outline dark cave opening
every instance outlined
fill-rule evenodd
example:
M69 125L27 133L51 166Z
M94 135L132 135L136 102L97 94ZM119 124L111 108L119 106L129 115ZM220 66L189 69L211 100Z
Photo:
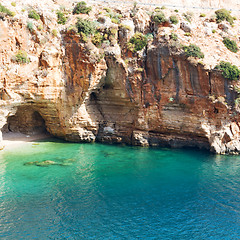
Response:
M45 121L38 111L36 111L33 107L29 106L19 106L15 114L8 117L7 122L2 129L3 134L4 133L9 133L9 132L26 134L30 135L48 133L48 132L46 128Z

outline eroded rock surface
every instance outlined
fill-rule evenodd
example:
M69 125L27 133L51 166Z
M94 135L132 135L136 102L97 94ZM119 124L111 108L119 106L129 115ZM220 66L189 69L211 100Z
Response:
M15 18L6 17L0 21L0 38L1 42L0 51L0 126L3 131L15 131L29 134L41 130L45 130L57 137L76 142L86 142L99 141L109 143L123 143L144 146L197 147L211 150L218 153L238 153L240 149L240 135L239 112L235 102L237 95L233 86L238 84L224 79L219 71L213 70L207 62L205 64L195 59L188 59L178 47L179 42L173 42L169 36L175 28L181 33L183 44L189 40L179 26L174 27L170 25L162 26L152 29L150 18L142 8L131 18L130 14L125 13L126 17L121 20L122 25L113 24L108 16L104 21L108 24L99 23L100 31L108 31L110 27L117 30L108 43L98 48L89 40L83 41L73 28L69 28L71 24L76 23L76 16L70 15L66 26L59 26L56 21L56 14L49 11L42 13L40 20L34 22L34 32L29 31L26 26L29 20L26 14L18 12ZM127 43L136 30L153 36L153 40L149 38L147 47L141 51L132 54L127 48ZM27 52L29 59L29 63L21 64L14 62L13 58L19 50ZM99 15L96 10L89 16L82 14L84 18L96 19ZM205 36L205 28L212 24L202 24L201 32ZM53 29L57 30L57 34L53 34ZM194 29L189 29L194 36Z

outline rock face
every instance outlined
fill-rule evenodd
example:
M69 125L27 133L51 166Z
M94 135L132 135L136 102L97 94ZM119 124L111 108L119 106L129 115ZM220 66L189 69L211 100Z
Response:
M160 33L165 29L158 29L155 40L149 40L147 48L135 54L127 50L126 43L133 34L133 24L144 33L148 32L150 18L145 21L140 20L136 14L133 20L125 19L122 25L128 25L128 29L110 23L107 28L117 28L118 32L109 43L101 48L95 47L89 38L85 43L74 30L63 29L56 37L52 34L47 23L48 17L42 15L42 20L35 22L36 26L41 24L43 29L41 33L31 32L26 28L25 20L7 18L0 22L1 33L0 60L0 85L1 89L0 98L0 126L3 132L12 131L30 134L35 132L46 131L57 137L76 142L88 142L97 141L109 143L123 143L142 146L197 147L211 150L217 153L235 153L240 151L240 133L239 114L235 106L234 101L237 95L229 81L223 78L219 71L208 69L194 59L187 59L183 53L175 49L168 38ZM13 61L13 56L22 49L28 53L30 64L19 64ZM101 31L106 31L103 26ZM139 16L144 15L140 11Z

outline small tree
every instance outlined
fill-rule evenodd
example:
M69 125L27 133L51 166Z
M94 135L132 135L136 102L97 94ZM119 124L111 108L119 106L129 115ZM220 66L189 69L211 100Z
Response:
M221 61L220 64L215 67L215 69L221 70L222 72L223 77L230 80L235 80L239 79L240 73L240 71L236 65L233 65L229 62L227 62Z
M78 20L76 24L77 30L78 28L78 33L84 33L86 36L91 35L95 33L95 25L91 21L80 18L78 18Z
M169 19L171 23L176 24L179 22L179 21L176 15L172 15L172 17L171 15Z
M229 22L231 24L233 24L234 19L233 18L230 13L231 12L225 9L220 9L216 11L215 10L216 18L217 22L219 23L225 20Z
M138 32L129 40L128 45L128 49L133 52L136 52L142 50L147 44L147 37L141 33Z
M224 45L231 51L235 53L239 51L237 50L239 50L235 41L233 40L228 39L230 38L225 37L223 41Z
M65 22L66 24L67 18L63 12L59 11L57 11L57 16L58 20L57 23L59 24L63 24L64 26Z
M16 14L15 13L11 11L7 8L5 7L0 3L0 12L3 13L4 13L9 16L12 17Z
M30 10L28 14L28 17L33 19L38 20L40 19L40 15L34 10Z
M186 55L188 57L204 58L204 54L202 53L200 48L194 44L190 44L189 46L184 46L183 48Z
M73 10L73 14L80 14L80 13L84 14L88 14L92 9L92 7L87 7L87 6L86 2L82 1L80 2L78 2L76 6L75 6Z
M166 22L167 20L164 13L161 11L158 12L154 15L152 17L153 22L160 24Z
M27 58L27 53L24 51L19 50L17 54L13 57L12 56L12 61L15 62L19 63L20 64L29 63L30 61L28 57Z

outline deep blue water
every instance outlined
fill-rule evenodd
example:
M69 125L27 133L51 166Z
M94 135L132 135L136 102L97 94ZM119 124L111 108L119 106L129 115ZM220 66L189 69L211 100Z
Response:
M0 153L0 239L103 239L218 239L240 239L240 156L217 156L197 150L185 150L153 149L95 144L76 144L56 142L40 142L39 145L27 143L18 148L6 149ZM41 167L34 165L23 165L30 161L43 161L45 160L54 161L61 165L51 165L47 167Z

